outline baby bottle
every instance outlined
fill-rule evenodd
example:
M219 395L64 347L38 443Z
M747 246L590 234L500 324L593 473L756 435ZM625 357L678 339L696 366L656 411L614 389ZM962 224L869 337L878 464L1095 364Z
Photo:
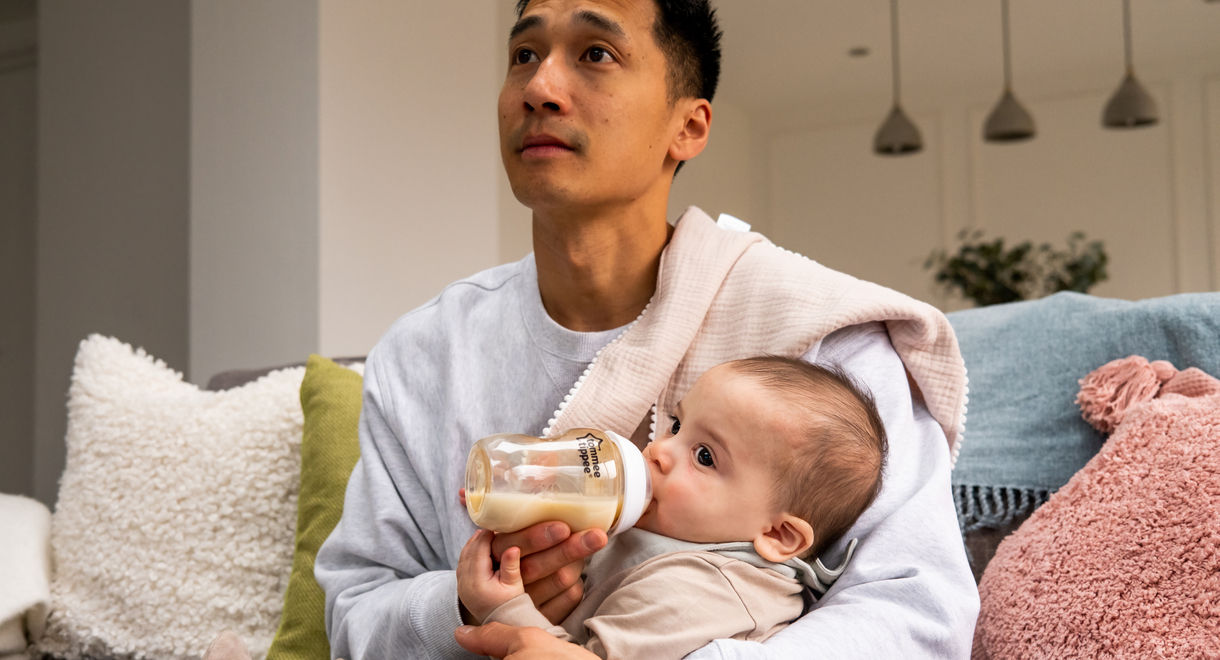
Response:
M597 527L612 535L632 527L651 500L649 473L641 453L631 441L613 432L583 428L570 430L554 440L516 434L498 434L478 440L469 453L465 477L466 504L470 517L477 526L497 532L516 531L541 521L558 520L567 523L573 531Z

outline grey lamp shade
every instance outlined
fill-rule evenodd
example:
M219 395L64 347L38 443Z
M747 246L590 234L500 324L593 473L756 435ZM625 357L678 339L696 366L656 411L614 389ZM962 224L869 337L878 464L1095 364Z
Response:
M1104 108L1102 119L1103 126L1111 128L1129 128L1153 125L1158 122L1158 114L1155 100L1136 79L1132 73L1128 72L1121 83Z
M1032 116L1020 103L1009 89L1005 89L1004 93L992 110L984 124L983 136L984 140L992 142L1009 142L1030 139L1035 135L1035 125Z
M880 155L897 155L917 153L922 150L923 143L919 130L903 111L899 105L895 104L888 116L876 133L874 139L874 152Z

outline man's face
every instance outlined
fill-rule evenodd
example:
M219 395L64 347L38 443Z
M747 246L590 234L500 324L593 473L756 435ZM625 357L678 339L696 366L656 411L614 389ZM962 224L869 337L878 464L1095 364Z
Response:
M779 514L772 497L777 465L790 446L786 439L799 431L784 424L793 416L779 397L771 396L763 385L722 365L703 374L675 410L664 431L659 428L656 439L643 451L652 481L653 499L636 526L653 532L688 541L701 542L752 541L775 522Z
M685 120L667 98L667 61L651 34L657 8L648 0L532 0L514 29L508 48L509 69L498 102L502 157L515 196L534 210L608 207L640 198L660 185L668 186L674 161L669 158L669 146Z

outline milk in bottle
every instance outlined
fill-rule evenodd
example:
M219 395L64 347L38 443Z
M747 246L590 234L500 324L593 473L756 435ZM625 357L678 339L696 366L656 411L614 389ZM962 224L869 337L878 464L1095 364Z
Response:
M578 427L552 440L516 434L493 435L478 441L469 453L465 479L466 505L472 520L480 527L498 532L515 531L539 522L557 520L567 523L573 531L597 527L612 535L633 526L651 499L648 471L639 449L627 439L612 432Z

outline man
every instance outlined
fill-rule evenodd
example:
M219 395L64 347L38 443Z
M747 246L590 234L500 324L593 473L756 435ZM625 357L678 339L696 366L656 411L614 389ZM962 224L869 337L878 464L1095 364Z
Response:
M433 301L401 318L371 352L366 367L360 460L349 482L343 518L318 555L316 574L327 595L327 622L334 655L347 658L459 656L453 633L463 622L452 568L473 528L457 499L467 450L477 438L500 432L542 433L558 403L577 393L591 363L655 300L660 265L676 232L665 217L672 178L681 163L698 155L708 142L719 62L718 30L706 0L523 0L509 40L509 67L498 105L502 156L515 196L533 211L533 255L452 284ZM907 386L907 374L881 322L837 327L800 348L805 360L838 364L873 391L892 443L883 492L848 535L861 538L858 552L835 587L805 616L763 644L720 639L689 657L967 657L979 603L951 508L945 433ZM550 621L559 621L580 602L582 561L607 542L601 530L569 530L560 523L545 523L495 539L493 553L520 546L526 591ZM581 657L582 648L557 646L539 630L498 627L459 630L457 637L475 652L522 657ZM636 442L646 443L650 418L641 413L630 421Z

